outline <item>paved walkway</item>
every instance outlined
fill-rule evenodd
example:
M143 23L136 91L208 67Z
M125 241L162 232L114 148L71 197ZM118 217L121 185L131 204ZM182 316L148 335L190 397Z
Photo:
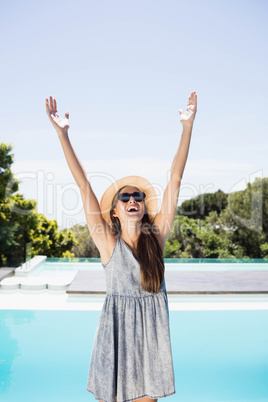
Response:
M191 271L166 271L165 275L167 294L216 294L235 293L239 294L248 293L268 293L268 271L224 271L212 272L205 271L201 272ZM104 270L102 271L79 271L72 282L68 287L66 292L69 294L106 294L106 283Z

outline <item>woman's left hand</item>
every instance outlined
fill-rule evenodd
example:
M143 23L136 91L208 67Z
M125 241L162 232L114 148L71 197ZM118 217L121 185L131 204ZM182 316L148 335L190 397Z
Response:
M179 109L180 116L180 120L183 126L189 126L193 125L193 124L197 109L197 96L196 92L191 92L190 96L189 96L187 105L186 110L184 113L182 109Z

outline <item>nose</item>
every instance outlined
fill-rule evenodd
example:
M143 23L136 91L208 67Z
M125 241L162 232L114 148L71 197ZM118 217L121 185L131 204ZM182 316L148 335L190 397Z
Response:
M136 202L133 196L131 194L129 202L133 203L137 203Z

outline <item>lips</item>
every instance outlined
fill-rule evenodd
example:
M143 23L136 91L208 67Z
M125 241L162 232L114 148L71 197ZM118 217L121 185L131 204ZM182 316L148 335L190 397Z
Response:
M127 208L127 212L131 212L129 213L134 212L140 211L138 210L140 209L136 206L130 206Z

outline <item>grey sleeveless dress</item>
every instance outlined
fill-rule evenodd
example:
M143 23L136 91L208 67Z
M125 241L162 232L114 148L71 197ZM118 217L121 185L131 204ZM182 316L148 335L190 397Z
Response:
M117 402L128 402L145 397L154 399L166 397L175 393L174 374L170 336L168 303L164 279L159 293L153 294L143 290L140 281L140 266L132 251L120 236L116 240L115 246L109 262L104 266L106 278L107 291L97 328L94 340L89 367L87 386L87 390L94 395L95 399L107 402L114 402L117 395Z

